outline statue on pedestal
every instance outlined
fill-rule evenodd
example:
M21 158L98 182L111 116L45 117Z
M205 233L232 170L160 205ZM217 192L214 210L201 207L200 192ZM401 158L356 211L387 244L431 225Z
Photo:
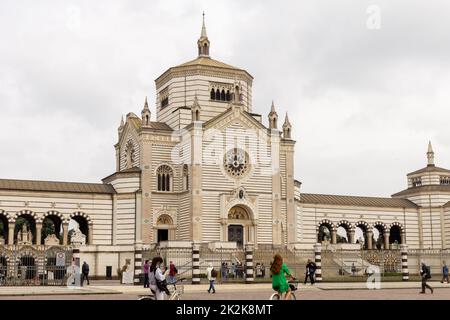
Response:
M71 237L71 244L76 245L85 245L86 243L86 235L83 234L79 228L79 226L76 226L73 233Z
M18 244L25 245L31 245L32 243L32 234L30 229L29 231L25 222L22 226L22 230L18 232Z
M44 244L47 246L59 245L60 243L60 241L55 234L49 234L44 240Z

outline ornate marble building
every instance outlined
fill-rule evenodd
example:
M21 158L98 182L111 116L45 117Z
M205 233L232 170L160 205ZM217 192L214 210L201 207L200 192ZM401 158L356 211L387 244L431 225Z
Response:
M423 169L407 174L408 188L387 198L309 194L301 193L301 184L294 177L294 154L295 142L292 138L292 126L286 114L281 127L273 101L266 120L252 111L252 77L247 71L213 59L210 55L210 43L204 23L197 43L198 55L194 60L170 68L156 79L156 112L153 116L146 99L140 116L129 112L119 125L116 149L116 172L102 180L100 184L44 181L0 180L0 242L12 244L20 242L23 237L16 226L26 224L27 239L37 246L58 238L61 244L78 243L82 259L90 262L93 275L104 276L106 266L120 267L129 259L134 260L135 245L150 245L161 241L217 243L224 244L231 242L241 245L245 243L287 245L291 248L312 248L317 241L326 241L332 244L362 242L368 249L406 243L412 248L448 248L450 244L450 171L434 166L434 152L429 144L428 165Z

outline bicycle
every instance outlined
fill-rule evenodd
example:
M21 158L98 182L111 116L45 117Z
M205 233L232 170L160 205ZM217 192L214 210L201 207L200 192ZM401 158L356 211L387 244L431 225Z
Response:
M184 286L182 285L178 285L177 287L177 283L182 282L186 279L182 278L172 283L168 283L167 285L170 295L168 296L168 300L181 300L181 296L184 292ZM138 296L138 300L156 300L156 298L155 294L152 289L152 295L140 295Z
M296 300L296 297L294 292L298 290L298 285L299 281L297 280L293 281L289 281L288 283L291 290L291 293L290 300ZM283 294L277 291L271 295L270 300L283 300L282 295Z

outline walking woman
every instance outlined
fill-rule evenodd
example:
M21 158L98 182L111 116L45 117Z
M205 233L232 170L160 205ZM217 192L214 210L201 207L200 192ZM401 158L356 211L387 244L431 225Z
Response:
M154 257L151 264L149 272L149 285L151 290L155 295L156 300L164 300L164 294L165 292L159 288L158 289L157 281L161 282L165 280L165 278L161 269L161 266L164 260L160 257Z
M283 259L279 253L274 256L274 260L270 268L272 276L272 288L281 294L285 293L285 300L289 300L291 296L291 290L287 280L285 274L289 276L291 280L294 280L290 272L285 263L283 263Z

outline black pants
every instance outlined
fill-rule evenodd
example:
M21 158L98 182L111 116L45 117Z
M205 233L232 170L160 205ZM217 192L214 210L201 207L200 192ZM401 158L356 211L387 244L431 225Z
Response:
M306 274L304 281L304 284L306 284L309 277L311 284L314 284L314 273L308 273L310 274Z
M450 283L449 279L449 275L443 275L442 282L441 280L442 283L446 281L448 283Z
M431 286L427 284L427 279L424 277L422 277L422 292L425 293L426 289L427 288L431 290L429 291L433 291L433 290Z
M149 278L148 273L145 273L144 276L144 288L149 288Z
M90 284L89 281L89 274L87 273L82 273L81 281L81 285L83 285L85 278L87 281L88 286Z

